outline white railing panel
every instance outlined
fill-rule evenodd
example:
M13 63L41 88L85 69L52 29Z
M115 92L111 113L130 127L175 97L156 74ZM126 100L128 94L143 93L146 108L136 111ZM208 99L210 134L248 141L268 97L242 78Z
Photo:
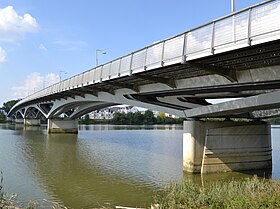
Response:
M83 80L82 83L83 81L83 86L85 86L89 84L90 78L89 79L90 75L90 71L85 71L87 72L84 72Z
M70 79L67 79L66 81L65 88L66 90L70 88Z
M69 86L71 90L75 84L75 77L71 77L69 83L70 85Z
M187 34L186 55L189 56L193 54L197 54L198 53L202 54L209 53L211 49L211 45L213 28L213 24L210 24L203 27L193 31L191 31Z
M93 69L89 71L88 79L88 83L89 85L94 83L94 73L95 75L94 70L96 69Z
M253 9L251 15L251 27L252 27L251 31L251 35L252 39L257 39L254 37L261 36L258 38L265 37L263 38L270 36L269 32L280 30L280 5L279 1L276 1L276 2L266 5L259 7Z
M111 65L111 76L110 74L111 79L119 77L120 62L120 59L113 61Z
M107 63L109 64L105 64L103 67L102 72L102 81L109 80L110 78L110 73L111 63Z
M131 59L131 55L124 57L121 59L120 66L120 70L119 75L122 76L130 75L130 71Z
M173 64L174 64L174 60L175 62L177 61L181 62L182 58L183 50L184 39L185 35L183 33L183 35L176 37L166 41L164 45L164 55L163 59L164 65Z
M160 43L155 45L154 45L148 48L147 51L146 63L147 69L149 69L153 68L157 66L161 66L162 58L163 42Z
M79 73L77 80L77 86L80 87L84 85L82 85L83 83L83 79L84 73L80 74Z
M145 48L144 50L142 50L133 54L132 67L131 65L132 69L132 73L134 73L144 71L145 63L145 59L147 51Z
M214 49L215 49L214 53L219 53L228 50L236 48L239 46L246 46L248 43L248 30L249 25L248 24L248 20L249 16L248 11L244 12L234 16L229 17L220 21L215 22L214 41Z
M98 83L101 82L102 68L102 66L98 67L94 70L94 83Z
M235 16L235 22L234 20L235 26L235 40L234 40L236 43L246 41L248 41L248 30L249 25L248 24L249 13L250 12L246 11Z
M215 29L214 40L214 44L215 48L218 47L228 44L233 42L233 29L234 21L235 21L233 17L229 17L229 18L224 19L215 23Z

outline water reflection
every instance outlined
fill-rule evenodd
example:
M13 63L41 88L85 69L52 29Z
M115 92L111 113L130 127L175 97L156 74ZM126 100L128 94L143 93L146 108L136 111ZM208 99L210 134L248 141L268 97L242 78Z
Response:
M96 206L102 206L108 202L113 205L147 206L151 204L153 191L171 180L177 180L181 179L183 174L181 164L177 150L180 145L174 137L174 133L158 131L152 132L140 130L129 132L125 130L86 132L88 131L80 131L79 135L55 134L48 135L44 130L31 129L23 132L25 143L18 147L23 154L23 163L28 164L28 167L32 169L40 186L56 201L60 201L65 205L78 208L82 207L86 208Z
M181 125L176 124L168 125L119 125L101 124L103 125L98 124L96 125L81 125L79 126L79 130L89 130L93 131L100 130L182 130L183 126Z

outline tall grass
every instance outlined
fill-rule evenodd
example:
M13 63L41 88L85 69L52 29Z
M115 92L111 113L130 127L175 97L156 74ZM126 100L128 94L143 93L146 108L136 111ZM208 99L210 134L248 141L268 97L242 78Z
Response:
M195 208L229 208L233 209L248 208L280 208L280 181L260 179L255 177L241 181L234 180L225 182L213 183L208 187L202 188L188 180L180 183L174 183L170 185L154 197L155 201L158 205L157 209L172 209Z

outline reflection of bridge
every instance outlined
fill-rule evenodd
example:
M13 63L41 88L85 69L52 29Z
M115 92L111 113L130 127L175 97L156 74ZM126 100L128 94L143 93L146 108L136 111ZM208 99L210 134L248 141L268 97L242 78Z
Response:
M280 0L270 0L237 12L194 29L154 44L53 85L25 98L15 105L8 115L12 117L25 119L25 123L34 123L32 119L39 118L43 116L49 119L49 132L56 130L77 132L77 123L68 120L60 121L54 119L62 115L70 119L75 119L94 110L118 104L127 104L167 112L184 117L203 118L207 117L246 118L260 118L279 114L280 99L280 55L279 51L280 41ZM184 136L184 146L192 149L184 157L184 163L186 170L195 171L208 171L217 170L222 161L226 165L224 169L267 167L271 165L270 135L269 126L264 124L237 124L229 123L213 124L198 122L190 122L185 131L191 134ZM218 98L243 98L238 100L214 105L209 103L205 100ZM227 140L245 138L242 142L222 144L221 139L226 135ZM238 151L239 158L233 157L233 149ZM216 158L218 152L223 158ZM261 138L257 144L255 138ZM235 135L237 129L240 133ZM248 156L248 151L253 157ZM206 167L209 163L211 168Z

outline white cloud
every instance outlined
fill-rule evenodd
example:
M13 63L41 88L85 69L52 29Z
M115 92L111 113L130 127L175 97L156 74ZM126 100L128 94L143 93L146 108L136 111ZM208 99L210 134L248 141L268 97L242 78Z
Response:
M33 73L28 75L21 85L12 87L12 95L15 97L19 98L23 98L35 92L40 90L44 87L46 87L55 83L59 82L59 75L57 75L53 73L49 73L46 75L41 75L40 73L36 72Z
M39 47L40 50L44 51L48 51L48 49L42 44L40 44Z
M0 46L0 64L6 62L7 60L6 55L7 57L7 55L4 49Z
M18 15L17 13L12 6L7 6L7 7L0 9L0 41L12 42L16 42L19 40L23 39L24 35L29 32L34 32L37 30L38 26L36 19L29 14L27 13L22 16Z

